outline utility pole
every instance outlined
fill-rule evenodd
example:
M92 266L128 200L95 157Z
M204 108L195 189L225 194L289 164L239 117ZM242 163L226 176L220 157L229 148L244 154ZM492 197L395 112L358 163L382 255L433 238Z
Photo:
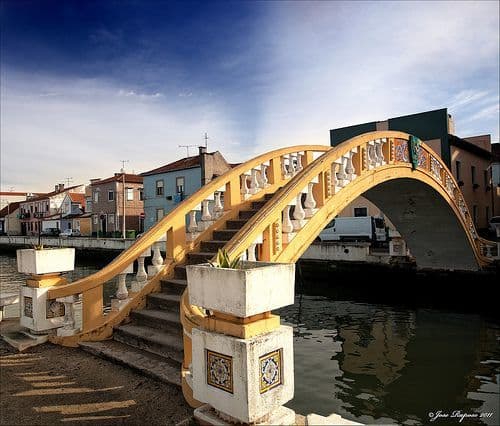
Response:
M189 157L189 148L191 147L195 147L198 145L178 145L178 147L185 147L186 149L186 156Z
M122 238L125 239L126 237L126 212L125 207L126 209L126 203L125 199L126 195L125 184L125 163L129 163L129 160L120 160L122 163L121 173L122 173L123 201L123 215L122 234ZM116 205L118 206L118 204L116 201ZM116 223L115 225L115 230L116 228ZM118 220L118 218L115 219Z

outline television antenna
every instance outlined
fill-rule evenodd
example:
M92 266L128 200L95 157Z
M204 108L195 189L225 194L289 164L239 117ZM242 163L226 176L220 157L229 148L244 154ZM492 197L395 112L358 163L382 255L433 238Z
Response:
M71 185L69 184L73 182L73 178L71 177L67 177L64 179L66 182L66 186L68 187Z
M209 138L207 134L207 133L206 131L204 135L205 145L205 149L207 149L208 144L208 140Z
M188 158L189 156L189 148L191 147L195 147L198 145L178 145L178 147L182 147L186 148L186 152Z

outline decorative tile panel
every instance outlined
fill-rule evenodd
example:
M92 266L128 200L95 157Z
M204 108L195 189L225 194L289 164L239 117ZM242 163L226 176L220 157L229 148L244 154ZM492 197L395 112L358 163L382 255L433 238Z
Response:
M222 354L208 350L206 350L206 360L207 384L230 393L233 394L233 374L232 357L227 355Z
M259 373L260 380L260 393L262 394L275 387L283 384L283 377L282 370L283 372L282 357L282 348L259 357L260 375Z
M56 318L57 317L61 317L65 315L65 309L64 304L55 300L47 300L46 303L46 319Z
M24 296L24 316L31 318L33 318L33 299L30 297Z
M395 139L394 143L395 155L395 161L400 162L408 162L409 160L409 156L408 143L406 140L400 139Z

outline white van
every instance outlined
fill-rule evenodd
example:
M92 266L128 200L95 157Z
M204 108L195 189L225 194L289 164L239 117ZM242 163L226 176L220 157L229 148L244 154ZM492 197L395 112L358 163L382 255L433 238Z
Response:
M387 233L384 219L379 217L367 216L363 216L361 217L339 217L332 220L323 230L319 235L320 241L365 241L382 242L387 241Z

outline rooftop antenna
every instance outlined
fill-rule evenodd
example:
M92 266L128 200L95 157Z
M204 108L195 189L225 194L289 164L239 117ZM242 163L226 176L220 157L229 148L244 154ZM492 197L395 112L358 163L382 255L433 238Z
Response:
M122 164L121 173L125 173L125 163L127 163L130 161L128 160L120 160L120 161Z
M198 145L178 145L178 147L185 147L186 149L186 153L187 155L185 156L189 157L189 148L191 147L195 147Z
M206 132L205 132L204 136L205 144L205 149L207 149L208 141L209 138Z
M72 177L68 177L64 179L66 182L67 187L69 187L71 182L73 182L73 178Z

